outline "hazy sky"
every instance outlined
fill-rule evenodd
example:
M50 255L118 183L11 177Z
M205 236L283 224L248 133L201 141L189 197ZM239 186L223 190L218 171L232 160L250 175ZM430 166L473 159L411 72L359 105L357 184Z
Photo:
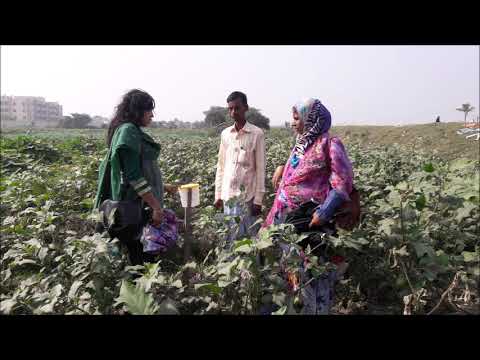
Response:
M140 88L150 93L156 101L155 120L171 120L176 117L184 121L200 121L204 119L203 112L213 105L226 107L226 98L234 89L245 92L251 106L261 109L263 114L269 117L272 125L282 125L291 119L291 106L304 97L318 97L331 112L333 124L398 124L431 122L439 114L442 121L463 121L463 114L454 109L467 101L476 108L468 118L478 115L479 101L479 46L1 46L1 95L43 96L48 101L58 101L63 107L64 115L74 112L110 117L122 94L132 88Z

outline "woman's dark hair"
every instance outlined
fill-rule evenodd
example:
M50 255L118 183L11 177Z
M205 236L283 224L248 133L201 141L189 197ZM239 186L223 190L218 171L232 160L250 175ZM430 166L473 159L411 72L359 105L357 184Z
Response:
M138 89L134 89L127 92L123 97L121 102L117 107L114 115L110 123L107 134L107 145L110 146L113 135L117 127L124 123L130 122L138 126L140 126L145 113L154 109L155 105L154 99L146 92Z

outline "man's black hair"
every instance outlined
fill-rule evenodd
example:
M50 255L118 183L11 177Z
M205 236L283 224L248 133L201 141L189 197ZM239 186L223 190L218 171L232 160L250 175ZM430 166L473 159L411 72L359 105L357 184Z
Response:
M247 96L243 93L238 91L234 91L229 95L227 99L227 103L233 101L237 99L240 99L244 105L248 106L247 100Z

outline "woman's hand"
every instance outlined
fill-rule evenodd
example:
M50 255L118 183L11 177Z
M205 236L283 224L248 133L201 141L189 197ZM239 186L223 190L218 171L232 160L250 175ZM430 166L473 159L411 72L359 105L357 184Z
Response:
M282 178L284 168L283 164L282 166L278 166L275 171L272 178L272 185L276 191Z
M321 218L317 213L318 212L314 212L313 216L312 214L312 219L309 225L310 228L316 226L314 227L319 227L327 223L326 222L326 221Z
M152 225L156 227L159 227L162 221L163 217L163 209L159 208L155 208L157 209L153 209L152 218Z
M163 216L163 210L159 202L155 197L151 191L148 192L142 195L142 199L147 203L152 210L153 211L152 216L151 222L154 226L158 227L161 223Z

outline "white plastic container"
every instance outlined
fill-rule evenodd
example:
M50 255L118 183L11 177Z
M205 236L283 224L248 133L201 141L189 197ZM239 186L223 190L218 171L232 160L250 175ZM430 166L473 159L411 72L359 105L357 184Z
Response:
M195 207L199 205L200 203L199 188L199 184L197 184L191 183L193 184L188 184L180 186L178 189L181 199L181 201L182 207L187 208L188 194L190 188L192 193L191 203L191 207Z

